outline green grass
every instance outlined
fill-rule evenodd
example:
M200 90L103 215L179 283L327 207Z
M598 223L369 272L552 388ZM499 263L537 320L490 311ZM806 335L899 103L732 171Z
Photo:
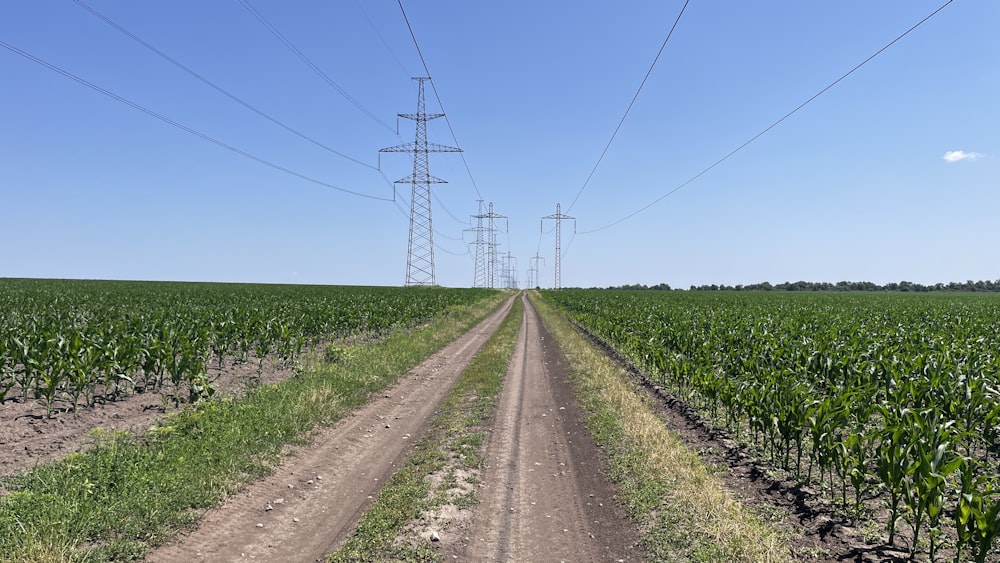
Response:
M791 560L789 548L777 533L735 501L719 479L701 461L654 413L647 400L625 370L596 349L547 302L532 293L532 298L549 329L567 357L575 396L587 414L587 424L595 440L606 454L608 477L617 489L616 497L642 531L643 546L651 560L702 562L779 562Z
M441 556L424 544L412 544L405 539L407 526L427 512L451 502L461 509L472 508L478 501L473 492L451 497L447 492L457 481L457 469L475 470L483 467L482 449L485 437L482 426L495 412L516 339L524 308L518 298L499 329L476 356L439 408L429 436L418 441L414 453L407 462L388 482L378 497L362 517L356 530L344 545L327 559L329 563L368 561L438 561ZM444 473L441 485L432 486L431 475Z
M499 294L472 306L456 309L423 327L394 332L380 342L355 346L330 364L317 357L299 375L276 385L252 389L244 399L203 402L172 416L142 436L96 431L92 449L1 480L9 493L0 498L0 561L126 561L140 559L151 547L162 543L244 484L269 473L280 460L282 450L288 445L308 443L311 429L335 421L470 328L498 306L504 296Z

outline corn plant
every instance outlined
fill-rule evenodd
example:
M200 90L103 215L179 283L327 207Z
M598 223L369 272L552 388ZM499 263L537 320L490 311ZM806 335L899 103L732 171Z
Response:
M909 517L912 530L911 557L915 555L921 529L926 520L930 537L930 555L933 560L941 530L939 526L944 507L949 475L961 465L962 460L951 448L950 440L954 437L954 421L942 421L937 409L927 409L906 418L903 422L909 425L913 462L904 483L904 498L909 510Z
M960 468L961 484L959 491L958 506L954 513L955 525L958 532L956 561L960 557L964 548L969 548L977 563L983 563L991 550L995 539L1000 533L1000 480L995 476L988 476L977 474L977 462L970 458L963 458Z
M1000 436L1000 298L990 295L894 295L647 292L590 290L565 290L542 293L575 321L643 369L648 376L752 445L774 464L810 483L818 469L819 482L856 518L875 494L890 514L885 524L889 544L895 544L901 520L909 523L911 555L929 537L931 560L936 559L944 538L958 536L977 557L992 547Z
M259 374L266 361L292 363L306 347L351 336L373 336L396 327L414 327L455 307L493 295L493 289L387 288L178 283L0 279L0 405L17 393L23 401L39 399L50 414L64 401L70 409L92 406L97 398L113 400L134 392L152 391L171 394L175 402L209 397L213 394L210 362L221 371L226 360L246 361L250 352L256 352Z
M0 405L6 400L7 396L16 384L13 372L12 357L12 353L8 350L13 343L9 341L3 327L0 327Z

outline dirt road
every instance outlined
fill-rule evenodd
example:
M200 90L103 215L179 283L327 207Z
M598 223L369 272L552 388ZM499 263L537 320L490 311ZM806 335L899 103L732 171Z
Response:
M220 507L207 512L201 520L198 529L151 553L146 559L153 562L228 561L262 561L303 562L320 560L342 543L386 480L407 456L413 443L419 438L426 422L476 353L496 330L512 303L509 299L503 306L471 331L424 362L380 397L321 433L310 446L287 458L272 476L253 484Z
M525 314L487 448L488 467L485 472L483 489L466 542L450 554L460 561L637 561L642 559L637 532L614 503L613 492L602 475L600 454L583 425L581 413L573 398L556 343L546 330L533 306L526 300Z
M599 453L586 432L561 365L559 351L527 299L525 313L486 454L488 463L478 505L463 539L440 546L450 561L640 561L637 533L615 508L611 489L602 477ZM337 548L352 531L359 518L391 474L401 465L442 399L509 309L510 302L465 336L425 362L383 396L321 434L310 447L287 459L274 475L255 484L203 518L198 529L149 555L148 562L220 561L318 561Z

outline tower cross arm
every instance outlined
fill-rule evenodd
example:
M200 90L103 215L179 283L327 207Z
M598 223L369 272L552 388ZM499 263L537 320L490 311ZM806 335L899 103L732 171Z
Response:
M410 183L419 182L439 184L449 183L447 181L429 174L423 174L421 175L410 175L395 181L394 183Z
M419 151L434 152L464 152L461 148L454 147L433 143L424 143L418 146L418 143L409 142L402 144L380 149L379 152L415 152Z
M408 119L416 120L420 119L425 120L430 120L439 118L444 116L445 114L441 113L435 114L420 113L416 114L408 113L399 113L398 116Z

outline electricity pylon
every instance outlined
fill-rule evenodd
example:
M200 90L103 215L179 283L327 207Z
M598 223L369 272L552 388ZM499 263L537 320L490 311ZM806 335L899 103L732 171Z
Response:
M489 219L488 227L485 229L488 234L489 239L486 243L485 287L492 288L496 288L496 279L498 275L498 267L496 254L497 249L495 219L508 219L505 215L498 214L494 212L494 203L490 201L487 213L474 216L478 221L481 229L482 219ZM476 281L478 281L480 276L479 269L479 247L477 246ZM477 234L477 245L482 238Z
M516 271L516 257L512 257L509 250L504 260L503 272L504 280L504 287L509 288L516 289L518 286Z
M535 287L540 285L540 271L538 265L539 262L544 263L544 257L540 256L537 252L535 256L530 258L531 265L528 270L529 274L528 283L527 288Z
M484 237L483 219L486 217L483 214L483 200L478 200L478 214L473 216L477 221L477 225L475 229L476 235L474 257L475 266L473 287L478 288L487 287L486 254L486 241Z
M429 160L428 156L430 152L461 152L460 148L428 143L426 127L428 121L445 116L442 114L427 114L425 108L425 93L424 83L430 77L413 77L418 83L418 95L417 112L413 114L397 114L401 117L416 121L414 142L381 149L379 152L413 152L413 171L410 176L397 180L393 183L411 183L410 219L407 264L406 286L436 284L431 206L430 184L447 182L429 174Z
M564 220L573 220L575 230L575 218L561 213L561 205L557 203L556 214L546 216L542 218L542 225L544 225L544 219L556 220L555 273L555 289L561 289L561 222Z

